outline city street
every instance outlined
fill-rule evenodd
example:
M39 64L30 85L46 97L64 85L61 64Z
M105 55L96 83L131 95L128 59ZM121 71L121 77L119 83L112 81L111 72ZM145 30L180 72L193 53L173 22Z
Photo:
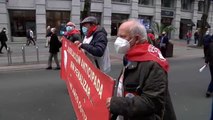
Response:
M60 71L51 70L49 71L44 69L46 65L44 60L41 64L25 65L20 65L8 66L4 65L0 66L0 120L76 120L74 112L71 104L70 99L66 91L66 87L63 80L60 79ZM208 84L210 81L210 75L208 67L201 73L197 70L204 65L202 49L199 48L187 47L183 41L173 41L174 45L174 57L168 58L170 65L170 69L168 74L169 78L169 88L175 110L178 120L209 120L211 108L211 102L212 98L206 98L205 94ZM121 55L118 55L111 51L112 69L109 75L116 79L120 72L121 66ZM110 42L110 48L112 48L113 42ZM115 49L109 49L112 51ZM46 48L42 48L46 50Z

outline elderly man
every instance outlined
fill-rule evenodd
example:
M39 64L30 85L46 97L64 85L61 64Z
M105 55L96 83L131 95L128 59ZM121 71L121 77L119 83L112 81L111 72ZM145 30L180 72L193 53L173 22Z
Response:
M98 25L98 23L97 19L93 16L88 16L90 17L87 17L81 22L82 26L82 31L85 37L84 38L82 43L81 43L77 41L74 43L76 44L85 52L87 56L96 67L101 70L101 71L106 73L110 71L111 67L110 59L109 54L109 49L107 45L108 43L107 34L106 30L102 27Z
M124 54L124 66L119 78L117 82L115 96L107 99L106 104L110 111L112 115L113 120L119 119L130 120L176 120L176 118L171 101L168 90L168 81L167 76L168 68L168 64L165 58L161 54L160 50L147 42L147 35L145 27L136 20L132 19L123 23L119 28L118 33L118 37L115 42L115 50L119 53Z
M56 33L56 28L51 28L52 36L51 34L50 43L49 51L50 55L49 53L48 63L48 67L45 69L50 70L52 69L52 58L54 58L56 65L55 71L56 70L60 70L60 66L58 58L58 53L61 46L61 42L58 40L57 31Z

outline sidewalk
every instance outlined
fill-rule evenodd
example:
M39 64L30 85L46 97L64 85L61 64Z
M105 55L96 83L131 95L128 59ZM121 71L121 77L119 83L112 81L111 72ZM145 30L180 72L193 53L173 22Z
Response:
M12 43L8 43L8 47L10 47L12 52L11 57L12 61L12 65L8 63L8 58L7 53L5 49L3 49L4 54L0 54L0 71L20 70L40 69L44 69L47 67L47 63L49 54L48 49L49 51L49 48L45 48L45 42L38 42L36 46L32 46L34 45L26 46L25 49L25 53L26 57L25 58L25 63L24 61L22 49L23 46L25 46L24 43L14 43L10 42ZM178 59L194 57L201 57L203 56L203 52L202 49L193 47L190 47L186 45L186 41L184 40L173 40L169 41L172 42L174 46L173 53L173 57L167 58L168 59ZM113 38L109 40L109 45L111 61L112 63L116 63L121 61L122 59L122 55L115 53L114 46L114 40ZM37 56L36 47L38 47L38 54L39 58L37 58ZM55 64L56 63L53 63L53 67ZM39 59L39 62L36 60ZM192 46L194 45L189 45Z

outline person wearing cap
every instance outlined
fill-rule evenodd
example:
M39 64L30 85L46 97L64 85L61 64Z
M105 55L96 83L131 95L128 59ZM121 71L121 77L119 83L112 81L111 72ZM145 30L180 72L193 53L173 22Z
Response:
M111 67L109 55L109 49L107 45L108 41L107 37L107 33L105 29L103 27L99 26L96 18L92 16L88 16L90 17L86 17L81 23L82 27L82 31L85 37L84 36L83 42L75 42L76 45L78 45L78 47L82 49L95 66L103 72L109 72Z
M7 51L7 46L6 42L8 39L6 33L6 28L3 28L0 34L1 47L0 48L0 54L3 54L2 51L3 48L4 46Z
M165 31L163 31L161 36L160 37L160 45L159 43L160 47L159 45L160 49L160 50L163 56L166 57L166 52L167 46L169 42L169 40Z
M71 22L68 22L66 25L66 31L64 35L66 38L72 42L79 41L81 41L81 36L80 31L75 28L75 24Z

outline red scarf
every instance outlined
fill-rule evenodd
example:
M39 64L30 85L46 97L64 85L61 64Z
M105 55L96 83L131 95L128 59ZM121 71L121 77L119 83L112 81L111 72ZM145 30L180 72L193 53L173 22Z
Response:
M76 29L73 30L72 29L69 33L68 31L66 35L68 36L71 36L75 34L80 34L80 31Z
M88 39L91 35L92 37L92 34L96 31L97 27L95 24L93 27L92 25L88 31L87 35L86 36Z
M167 61L162 55L159 49L148 43L143 43L145 44L140 44L136 45L129 50L126 55L126 58L131 61L154 61L158 63L167 73L169 69L169 65Z

